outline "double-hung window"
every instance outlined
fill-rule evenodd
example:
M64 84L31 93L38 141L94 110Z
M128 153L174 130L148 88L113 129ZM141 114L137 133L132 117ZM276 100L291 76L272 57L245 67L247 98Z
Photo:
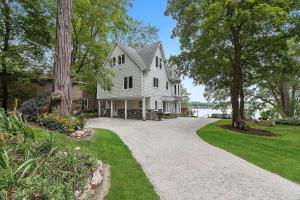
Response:
M124 89L131 89L133 86L133 77L131 76L127 77L124 77Z
M119 55L118 58L118 64L121 65L119 64L124 64L125 62L125 55L123 54L124 55Z
M169 87L168 81L166 81L166 90L168 90L168 85Z
M159 63L159 59L157 55L156 57L156 67L158 68Z
M161 70L162 68L162 59L160 57L160 61L159 66Z
M154 87L158 87L159 84L158 81L159 83L158 79L159 78L153 78L153 85Z
M177 87L178 86L174 85L174 92L176 96L177 94Z

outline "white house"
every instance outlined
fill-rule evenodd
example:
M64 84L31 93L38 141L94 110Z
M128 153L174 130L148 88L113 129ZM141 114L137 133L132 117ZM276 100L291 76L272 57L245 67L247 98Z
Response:
M98 84L97 89L97 96L100 116L105 116L136 119L155 119L155 115L160 111L166 113L181 113L181 95L180 78L177 72L175 65L168 64L166 60L161 42L159 42L140 48L133 48L118 42L114 44L114 45L108 57L105 67L110 67L113 73L112 82L112 86L109 88Z

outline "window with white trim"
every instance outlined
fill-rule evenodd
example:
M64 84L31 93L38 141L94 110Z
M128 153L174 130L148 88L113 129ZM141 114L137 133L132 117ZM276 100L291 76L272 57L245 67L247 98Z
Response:
M112 66L116 66L116 57L113 57L112 60Z
M174 94L177 95L177 87L178 86L174 85Z
M158 56L156 56L156 66L158 69L159 61Z
M121 55L119 55L118 58L118 64L121 65L119 64L124 64L125 62L125 55L123 54Z
M162 68L162 58L160 58L160 61L159 66L161 70Z
M159 83L159 82L158 78L153 78L153 85L154 87L158 87Z
M166 90L168 90L169 86L168 81L166 81Z
M133 88L133 77L131 76L127 77L124 77L124 87L122 88L126 89L130 89Z
M155 101L155 110L158 110L158 103L159 102Z

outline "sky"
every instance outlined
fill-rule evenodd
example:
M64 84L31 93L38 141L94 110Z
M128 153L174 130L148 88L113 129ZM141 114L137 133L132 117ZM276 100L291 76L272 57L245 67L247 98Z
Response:
M165 54L167 58L171 55L178 55L180 52L180 44L178 38L172 39L171 40L172 30L175 27L176 23L172 18L168 16L164 16L164 12L167 6L167 0L134 0L132 4L132 8L129 8L128 13L129 11L129 16L139 20L143 20L145 24L151 24L159 28L159 37L162 42L164 48ZM203 96L204 90L204 86L194 86L192 79L185 77L182 81L183 86L187 89L190 94L190 101L196 101L207 102Z

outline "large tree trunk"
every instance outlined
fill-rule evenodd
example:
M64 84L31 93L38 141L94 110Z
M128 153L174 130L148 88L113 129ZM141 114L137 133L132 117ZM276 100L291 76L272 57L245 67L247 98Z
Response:
M58 0L57 22L56 27L56 48L54 66L54 91L59 91L64 95L60 103L59 108L61 114L68 115L71 113L72 105L72 100L71 95L72 85L70 76L71 74L71 51L72 53L71 44L71 22L72 4L72 0Z
M244 109L245 105L245 99L244 95L243 84L241 80L240 95L240 115L242 120L245 120L245 107Z
M280 99L281 101L282 111L286 117L291 117L291 103L289 87L287 79L284 79L279 82Z
M231 27L232 38L232 42L234 49L234 55L232 61L232 80L230 90L232 109L232 126L235 126L241 123L241 117L239 100L241 84L242 75L241 64L241 56L240 35L240 30L237 29L233 27Z
M7 65L5 57L9 48L9 41L11 28L10 25L10 8L6 0L2 0L2 2L4 6L4 17L5 23L4 42L2 52L3 50L3 54L1 58L2 68L2 106L6 112L7 108L8 110L8 90L7 71Z

